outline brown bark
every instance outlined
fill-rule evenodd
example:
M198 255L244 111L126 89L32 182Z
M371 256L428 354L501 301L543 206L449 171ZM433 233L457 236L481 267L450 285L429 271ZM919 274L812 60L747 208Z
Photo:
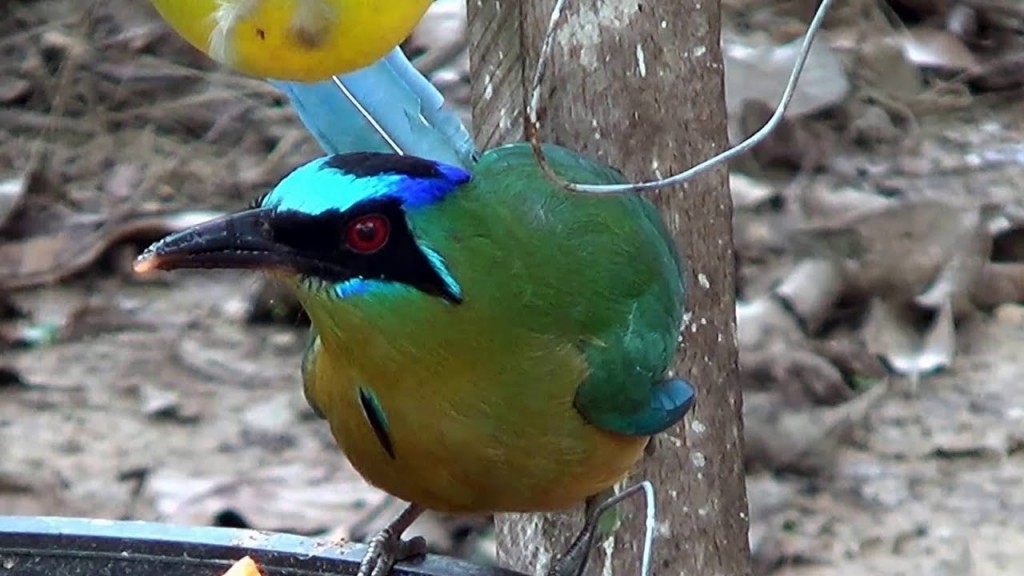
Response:
M722 66L719 44L719 2L715 0L572 0L563 16L542 98L542 138L600 157L636 181L674 173L712 155L726 145ZM725 169L720 168L686 185L653 195L689 264L689 319L677 369L698 388L697 406L683 424L655 439L651 452L628 482L649 478L656 484L659 508L653 572L659 576L684 574L741 576L749 573L747 503L741 455L741 394L738 381L735 336L732 211ZM523 139L524 101L554 0L469 0L474 128L481 148ZM529 573L540 573L580 527L579 510L570 514L501 516L499 520L499 553L505 563ZM627 503L621 526L592 561L588 574L637 574L643 533L642 502Z

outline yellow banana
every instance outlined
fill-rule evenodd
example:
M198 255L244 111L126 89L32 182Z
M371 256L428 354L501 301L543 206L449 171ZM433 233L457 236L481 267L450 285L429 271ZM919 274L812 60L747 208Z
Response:
M217 61L249 75L289 81L313 82L323 80L333 75L347 73L371 64L385 55L406 38L422 17L433 0L150 0L160 15L191 44Z

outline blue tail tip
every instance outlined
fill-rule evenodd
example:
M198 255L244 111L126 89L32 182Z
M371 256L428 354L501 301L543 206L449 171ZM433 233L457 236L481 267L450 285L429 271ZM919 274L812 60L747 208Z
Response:
M661 387L660 394L656 394L656 399L661 405L660 407L665 411L673 414L677 419L681 419L692 407L695 403L696 397L696 390L689 382L681 378L673 378L664 382Z

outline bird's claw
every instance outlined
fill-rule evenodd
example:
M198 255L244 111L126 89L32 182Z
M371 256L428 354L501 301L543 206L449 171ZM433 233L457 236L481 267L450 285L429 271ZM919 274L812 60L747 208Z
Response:
M360 566L357 576L387 576L394 564L426 553L426 540L422 537L415 537L404 541L391 530L385 529L374 536L368 543L368 547Z
M653 486L650 482L645 480L626 489L599 503L593 499L588 499L584 526L563 555L555 559L545 576L582 576L587 565L589 556L596 540L598 523L602 515L626 498L642 491L646 498L647 508L645 537L640 576L650 576L650 568L655 522L655 496Z
M596 536L596 523L587 522L572 543L563 554L554 560L547 571L546 576L582 576L587 565L589 556Z
M546 576L581 576L588 563L588 559L589 549L576 548L576 552L586 550L581 554L577 553L571 548L566 553L556 559L548 569Z

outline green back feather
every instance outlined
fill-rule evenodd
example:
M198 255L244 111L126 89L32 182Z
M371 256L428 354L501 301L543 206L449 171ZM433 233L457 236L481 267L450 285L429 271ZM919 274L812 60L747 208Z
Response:
M655 206L639 195L587 195L568 192L548 180L541 171L528 144L515 144L486 152L474 170L474 180L445 201L409 218L421 241L445 256L467 299L486 299L499 329L523 329L557 337L583 351L591 372L576 394L576 406L591 424L624 434L647 435L673 424L683 413L658 407L662 382L675 352L684 305L683 272L676 248ZM624 177L617 171L561 147L547 145L544 150L555 172L572 181L594 184L622 183Z

